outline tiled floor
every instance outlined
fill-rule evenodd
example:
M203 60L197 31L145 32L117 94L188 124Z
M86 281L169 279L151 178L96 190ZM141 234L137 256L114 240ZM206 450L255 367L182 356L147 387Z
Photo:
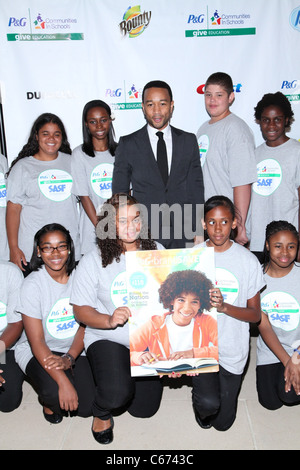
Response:
M92 418L65 418L59 425L52 425L46 422L42 415L42 410L37 401L36 395L28 385L24 384L24 398L18 410L8 414L0 413L0 450L100 450L104 451L125 450L223 450L295 450L300 448L300 406L292 407L285 407L273 412L266 410L258 403L255 386L255 359L256 337L252 337L250 361L239 398L237 418L231 429L225 432L218 432L213 429L203 430L197 425L192 411L190 389L185 383L176 388L174 384L176 379L172 379L171 386L166 385L160 409L154 417L144 420L131 417L128 413L115 417L114 440L112 444L104 446L99 445L93 438L90 430Z

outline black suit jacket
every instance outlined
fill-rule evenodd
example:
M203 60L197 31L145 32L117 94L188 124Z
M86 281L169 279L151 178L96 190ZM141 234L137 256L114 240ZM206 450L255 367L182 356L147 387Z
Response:
M132 195L147 208L150 227L153 237L169 248L185 247L187 241L192 239L188 232L195 231L196 225L196 206L204 204L204 187L197 140L195 135L171 126L172 138L172 161L167 186L164 185L155 157L152 150L146 125L141 129L129 135L120 138L115 157L112 185L113 194L121 192L128 193L132 186ZM157 221L156 215L158 207L165 203L168 208L176 209L176 213L167 211L166 218L170 215L169 222ZM161 228L169 225L170 234L166 236L162 233L157 234L157 222ZM184 221L184 212L189 220ZM188 218L189 210L192 215Z

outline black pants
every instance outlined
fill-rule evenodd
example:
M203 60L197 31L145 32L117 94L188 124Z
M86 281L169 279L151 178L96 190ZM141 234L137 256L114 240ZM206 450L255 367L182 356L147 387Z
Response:
M88 347L87 356L90 362L96 384L96 394L93 406L93 416L97 417L103 420L110 419L113 411L120 412L127 410L132 416L145 418L153 416L159 408L161 400L163 388L162 381L158 377L136 378L132 378L130 372L130 355L127 347L111 341L99 340Z
M216 430L224 431L230 428L234 422L236 417L238 397L242 380L242 375L236 375L229 372L219 365L219 372L203 373L193 378L193 387L192 394L194 411L198 413L201 419L210 418L209 421Z
M76 390L79 404L77 410L71 414L73 415L87 417L92 415L92 404L94 399L95 387L91 369L87 357L83 356L79 356L76 360L73 370L69 369L64 372ZM58 392L58 386L56 382L40 364L34 356L29 362L26 368L26 373L33 387L36 391L38 395L40 403L44 406L50 409L55 413L63 415L66 413L60 408ZM61 355L63 353L52 352L57 355Z
M256 367L256 383L259 401L262 406L270 410L274 410L278 409L284 405L294 405L300 403L300 397L295 392L293 388L289 392L285 392L285 387L284 374L285 368L281 362L267 365L261 365Z
M25 376L15 360L14 351L12 350L7 350L5 357L5 364L0 363L0 369L3 370L2 376L5 380L5 384L0 387L0 411L5 412L10 412L18 408L21 402L23 393L22 388Z

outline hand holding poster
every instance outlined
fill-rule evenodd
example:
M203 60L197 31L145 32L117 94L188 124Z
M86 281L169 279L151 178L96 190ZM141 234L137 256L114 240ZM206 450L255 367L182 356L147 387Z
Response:
M218 349L217 312L211 308L209 290L214 286L215 278L214 253L212 248L203 247L199 248L126 252L126 279L128 299L128 306L131 311L131 316L129 321L131 372L133 376L139 376L169 374L174 371L184 373L214 372L218 370Z

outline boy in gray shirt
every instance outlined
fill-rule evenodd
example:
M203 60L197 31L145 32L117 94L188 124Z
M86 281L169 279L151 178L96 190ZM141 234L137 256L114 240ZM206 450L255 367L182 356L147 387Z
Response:
M231 113L230 107L234 100L233 84L230 76L222 72L218 72L211 75L207 80L205 86L205 104L206 110L210 116L210 120L206 122L199 128L197 135L200 151L200 155L204 181L205 195L205 200L215 195L224 195L233 201L240 215L240 220L238 224L238 233L235 241L243 245L248 242L245 225L251 196L251 184L257 180L256 167L254 152L255 146L253 134L248 126L242 119Z

